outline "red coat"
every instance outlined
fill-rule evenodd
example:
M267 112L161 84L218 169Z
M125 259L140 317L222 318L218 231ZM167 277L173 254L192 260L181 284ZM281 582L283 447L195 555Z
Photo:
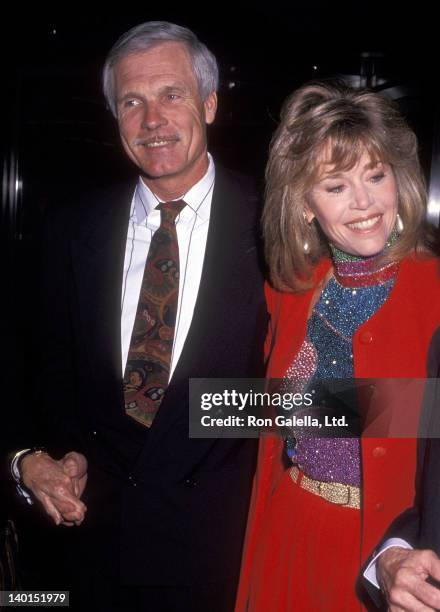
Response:
M426 378L426 357L432 334L440 324L440 290L439 261L433 258L417 259L411 256L401 262L395 284L385 304L356 331L353 340L354 370L355 378ZM361 556L364 561L379 541L391 520L413 502L416 455L416 440L412 438L381 438L363 437L361 441L363 486L362 509L362 545ZM269 336L266 345L268 359L267 378L282 378L305 339L308 315L315 288L302 294L280 293L267 286L266 294L271 320ZM254 549L267 500L284 471L282 460L283 442L280 438L264 437L261 442L248 523L238 600L240 610L248 590L249 572ZM412 422L412 431L416 431L420 405L422 384L408 385L403 401L399 401L399 410L388 416L390 429L406 415ZM326 260L316 270L317 283L323 280L331 264ZM405 406L411 409L404 413Z

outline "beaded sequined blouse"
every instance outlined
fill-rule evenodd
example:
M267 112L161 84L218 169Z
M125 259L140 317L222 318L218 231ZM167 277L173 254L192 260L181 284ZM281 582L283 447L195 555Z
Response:
M313 389L316 384L324 379L349 379L354 377L352 344L353 336L359 327L375 314L388 298L395 281L398 265L393 263L376 268L377 257L361 258L353 257L333 249L335 276L331 277L321 294L308 321L306 337L297 355L286 373L286 383L294 386L300 381L304 390L304 381L308 381L307 389ZM310 477L319 481L343 483L360 487L361 477L360 454L360 441L358 437L346 438L312 437L296 432L286 438L286 451L291 461Z

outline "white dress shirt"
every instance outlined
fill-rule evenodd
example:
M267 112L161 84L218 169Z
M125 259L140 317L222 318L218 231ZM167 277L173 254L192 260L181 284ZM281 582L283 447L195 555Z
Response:
M191 323L199 288L206 246L215 174L215 170L212 158L208 153L209 165L206 174L188 192L175 199L183 199L186 205L176 219L176 229L179 249L180 275L177 312L170 372L171 378L183 348ZM152 237L160 224L160 211L155 208L160 201L145 184L140 177L133 197L127 235L122 292L121 317L122 375L124 374L146 261Z

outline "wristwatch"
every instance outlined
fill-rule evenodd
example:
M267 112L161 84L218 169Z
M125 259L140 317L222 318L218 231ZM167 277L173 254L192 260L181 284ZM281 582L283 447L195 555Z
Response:
M19 494L26 498L26 500L29 504L33 504L32 503L31 493L24 483L22 479L21 471L20 467L22 462L25 457L31 454L35 454L39 455L47 452L46 448L42 447L32 447L30 448L24 449L17 452L14 456L11 462L11 473L16 485Z

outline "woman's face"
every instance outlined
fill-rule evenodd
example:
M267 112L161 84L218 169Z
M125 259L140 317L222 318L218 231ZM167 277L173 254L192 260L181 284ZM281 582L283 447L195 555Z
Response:
M325 235L332 244L345 252L360 256L373 256L382 251L391 232L395 225L397 212L397 190L395 177L391 166L380 162L373 164L368 153L364 151L357 164L348 171L337 172L331 164L323 164L319 177L309 193L308 205L305 211L307 220L310 224L313 218L317 219Z

